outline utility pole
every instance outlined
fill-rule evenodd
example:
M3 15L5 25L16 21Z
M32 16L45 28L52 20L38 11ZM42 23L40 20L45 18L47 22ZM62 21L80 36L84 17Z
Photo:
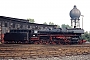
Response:
M83 28L83 19L84 15L80 15L82 16L82 30Z

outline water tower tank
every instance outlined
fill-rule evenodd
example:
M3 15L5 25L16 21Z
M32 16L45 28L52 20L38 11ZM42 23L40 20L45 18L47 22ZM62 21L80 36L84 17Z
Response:
M79 20L81 13L79 9L78 10L75 4L74 7L70 12L71 21L72 20Z

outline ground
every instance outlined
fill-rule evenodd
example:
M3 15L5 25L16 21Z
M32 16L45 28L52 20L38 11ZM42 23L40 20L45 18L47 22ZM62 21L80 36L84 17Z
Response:
M90 44L76 45L36 45L32 44L34 45L28 44L1 44L0 47L0 58L17 58L26 59L31 58L35 59L40 58L51 58L55 57L53 58L58 57L56 58L61 57L65 57L72 56L70 57L74 56L85 55L89 55L90 53Z

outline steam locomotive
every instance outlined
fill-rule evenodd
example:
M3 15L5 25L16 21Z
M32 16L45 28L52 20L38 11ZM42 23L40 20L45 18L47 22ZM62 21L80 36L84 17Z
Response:
M4 43L22 43L37 44L64 44L62 45L69 44L81 44L85 42L86 41L81 38L81 34L85 33L84 32L84 30L80 28L54 28L52 29L46 29L40 30L30 29L32 30L28 29L17 29L19 30L15 29L10 30L10 32L9 33L5 33L4 36Z

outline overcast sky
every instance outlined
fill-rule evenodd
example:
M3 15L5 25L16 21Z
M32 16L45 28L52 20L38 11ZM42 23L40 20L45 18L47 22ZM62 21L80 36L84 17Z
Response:
M64 24L66 24L71 25L71 24L69 13L72 8L73 10L73 6L76 5L79 10L80 10L82 15L84 15L83 19L84 21L84 27L83 27L85 31L90 31L90 26L89 28L90 24L90 14L89 16L90 12L90 1L88 0L0 0L0 15L3 16L18 18L23 19L31 18L35 20L35 23L41 23L48 22L46 23L52 22L59 25ZM81 17L80 18L82 21Z

